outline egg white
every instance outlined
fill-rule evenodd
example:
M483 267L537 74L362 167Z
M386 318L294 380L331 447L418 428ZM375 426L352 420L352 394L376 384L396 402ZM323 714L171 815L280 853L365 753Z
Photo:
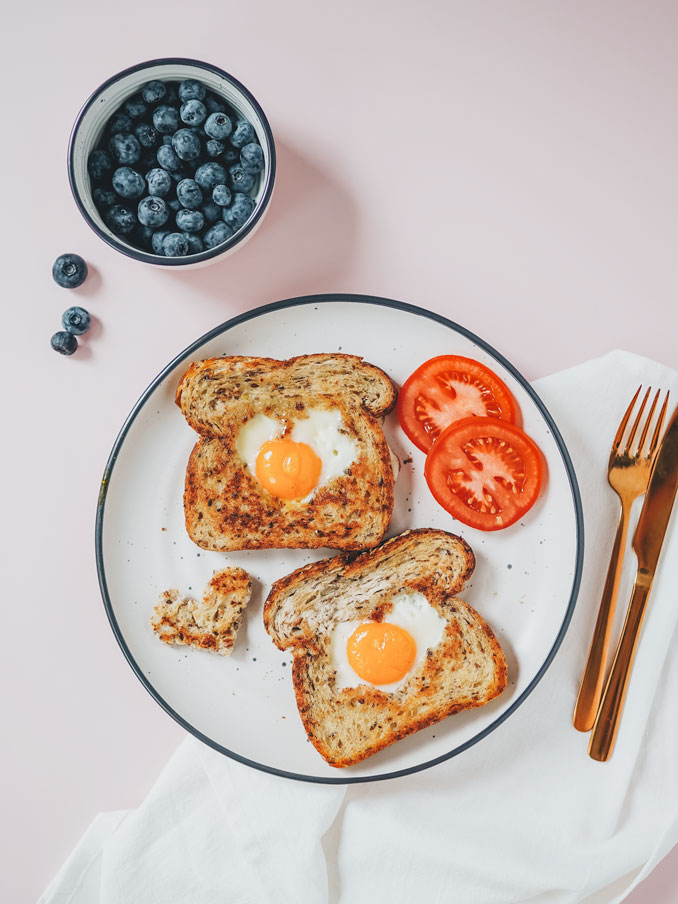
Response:
M408 631L415 641L416 647L415 659L408 673L399 681L387 684L377 685L360 678L349 663L347 653L347 642L354 631L361 625L366 623L366 619L353 620L337 624L332 632L330 646L331 663L336 673L335 683L338 690L365 684L386 692L396 692L425 658L427 650L434 647L443 639L446 621L430 604L425 596L418 592L411 593L403 592L392 597L393 610L384 616L383 622L394 624Z
M295 442L307 444L321 460L321 472L317 483L312 492L298 502L309 502L317 490L332 480L343 475L357 457L358 449L357 441L346 430L341 413L338 409L307 409L307 417L293 420L289 436ZM256 461L263 443L282 437L286 426L281 422L260 413L252 417L239 431L235 444L237 455L256 479Z

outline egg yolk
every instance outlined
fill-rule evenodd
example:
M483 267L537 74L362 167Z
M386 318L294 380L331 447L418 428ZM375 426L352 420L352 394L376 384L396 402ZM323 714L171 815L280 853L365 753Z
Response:
M322 461L306 443L297 443L285 437L269 441L263 444L257 456L255 467L257 478L265 489L278 498L286 500L295 500L304 498L314 489L320 476L322 465Z
M348 662L359 677L375 685L388 684L398 681L404 677L413 665L416 655L416 642L409 632L395 624L371 622L359 626L350 636L347 643L347 654Z

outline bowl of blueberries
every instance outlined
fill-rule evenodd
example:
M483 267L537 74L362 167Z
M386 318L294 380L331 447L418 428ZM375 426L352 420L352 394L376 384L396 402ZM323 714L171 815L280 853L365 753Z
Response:
M106 243L127 256L156 266L199 267L228 255L252 235L261 222L270 201L275 179L276 157L272 133L265 114L252 94L230 74L208 63L187 59L160 59L136 65L109 79L91 96L80 111L71 134L68 155L69 180L76 203L87 222Z

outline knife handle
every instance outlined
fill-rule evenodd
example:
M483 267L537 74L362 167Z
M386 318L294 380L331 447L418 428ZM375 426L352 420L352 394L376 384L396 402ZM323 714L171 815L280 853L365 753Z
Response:
M578 693L573 719L574 727L580 731L590 731L595 721L603 690L610 640L623 564L630 513L630 505L622 500L618 526L588 657Z
M627 689L653 576L647 572L639 570L636 579L621 636L593 729L589 746L589 754L594 760L605 761L610 757L616 738Z

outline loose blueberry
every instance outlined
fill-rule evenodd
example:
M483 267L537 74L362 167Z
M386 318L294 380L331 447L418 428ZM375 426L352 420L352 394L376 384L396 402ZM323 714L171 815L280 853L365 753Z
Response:
M249 172L239 163L229 168L229 179L234 191L241 193L248 193L253 189L256 182L256 174Z
M78 344L76 337L67 331L58 331L51 338L51 347L56 351L64 355L71 355L77 350Z
M207 115L207 111L203 103L197 99L191 99L182 104L180 111L180 115L183 122L192 126L199 126L205 119Z
M151 240L151 247L154 254L163 255L164 253L162 245L164 238L170 234L168 231L162 230L158 230L153 232Z
M52 273L54 279L59 286L70 289L79 287L86 279L88 272L87 264L81 256L71 253L67 253L59 256L53 264Z
M231 144L237 148L241 148L250 143L255 139L255 134L253 126L247 120L239 120L236 124L235 128L230 138Z
M148 109L146 104L140 95L135 95L127 100L124 105L126 111L132 120L140 119L146 115Z
M85 309L78 306L74 306L67 309L62 316L62 323L64 330L74 335L81 335L87 332L90 327L90 313Z
M215 139L208 139L205 145L205 149L208 156L212 158L218 158L222 156L226 148L224 143Z
M161 134L172 134L179 128L180 122L178 110L174 107L164 104L155 108L152 119L154 128Z
M226 172L221 164L214 162L209 162L199 166L196 170L194 178L200 187L207 190L213 189L215 185L226 182Z
M138 139L133 134L120 132L113 135L110 140L108 146L112 156L120 165L131 166L139 160L141 153L141 148Z
M115 170L112 179L112 184L114 189L121 198L128 199L135 199L139 198L144 194L146 186L143 177L135 170L129 167L121 167Z
M100 209L104 209L113 205L116 203L116 196L114 192L97 187L93 190L92 195L95 205Z
M162 144L165 145L169 146L173 146L173 134L167 134L162 136Z
M104 149L96 149L90 155L88 159L88 170L91 177L94 181L100 181L108 175L113 170L113 164L110 156Z
M208 93L204 99L204 103L209 114L217 112L226 112L227 110L226 104L219 98L214 95Z
M203 238L203 242L206 249L211 249L225 241L233 235L233 231L224 221L218 222L205 232Z
M239 193L235 193L230 207L224 208L222 213L223 221L234 231L242 227L248 219L256 206L255 201L245 194Z
M163 82L158 80L152 80L145 84L141 90L141 95L144 101L149 104L155 104L164 99L167 93L166 88Z
M111 118L108 123L108 130L110 135L122 132L128 133L132 131L132 125L133 125L131 117L121 111L117 111Z
M205 221L209 223L215 223L221 218L221 208L212 201L208 201L203 205L201 209L205 218Z
M158 227L165 224L169 216L169 209L165 201L161 198L151 196L142 199L139 203L137 210L138 221L145 226Z
M240 153L238 149L227 147L223 155L223 159L226 164L233 164L239 162L240 158Z
M165 170L161 168L155 167L146 174L146 180L148 188L148 194L157 197L164 197L170 190L172 183L169 173Z
M174 133L172 140L172 145L175 152L181 160L193 160L199 157L201 149L200 139L193 130L185 129L181 129Z
M224 184L217 184L212 191L212 199L214 203L221 207L226 207L231 203L232 197L230 189Z
M198 235L190 233L184 233L189 243L189 254L195 254L201 252L203 249L203 243L201 239Z
M240 161L244 169L249 172L256 173L264 169L264 157L262 147L255 143L250 143L242 148L240 156Z
M177 227L183 232L195 233L200 231L204 226L204 217L201 211L195 210L182 209L177 212L175 217Z
M205 131L210 137L218 140L222 140L226 138L231 134L233 126L229 117L224 112L214 112L208 118L205 124Z
M158 148L157 155L157 163L163 168L171 172L175 172L182 168L182 162L175 152L172 146L163 145Z
M167 201L168 207L175 213L182 209L182 205L180 201L176 198Z
M156 130L148 123L143 122L135 125L134 129L134 133L140 144L143 148L153 148L159 143L159 136Z
M172 257L183 256L188 255L190 246L187 237L180 232L167 234L162 241L162 250L164 255Z
M112 231L117 234L123 235L127 235L132 232L136 224L136 219L133 213L127 208L121 205L114 205L104 214L104 220Z
M203 195L201 190L197 183L192 179L184 179L178 183L176 190L177 197L185 209L196 210L202 205L203 199Z
M206 93L206 89L198 80L188 79L183 81L179 84L178 91L180 99L184 102L194 99L201 101L204 99Z

